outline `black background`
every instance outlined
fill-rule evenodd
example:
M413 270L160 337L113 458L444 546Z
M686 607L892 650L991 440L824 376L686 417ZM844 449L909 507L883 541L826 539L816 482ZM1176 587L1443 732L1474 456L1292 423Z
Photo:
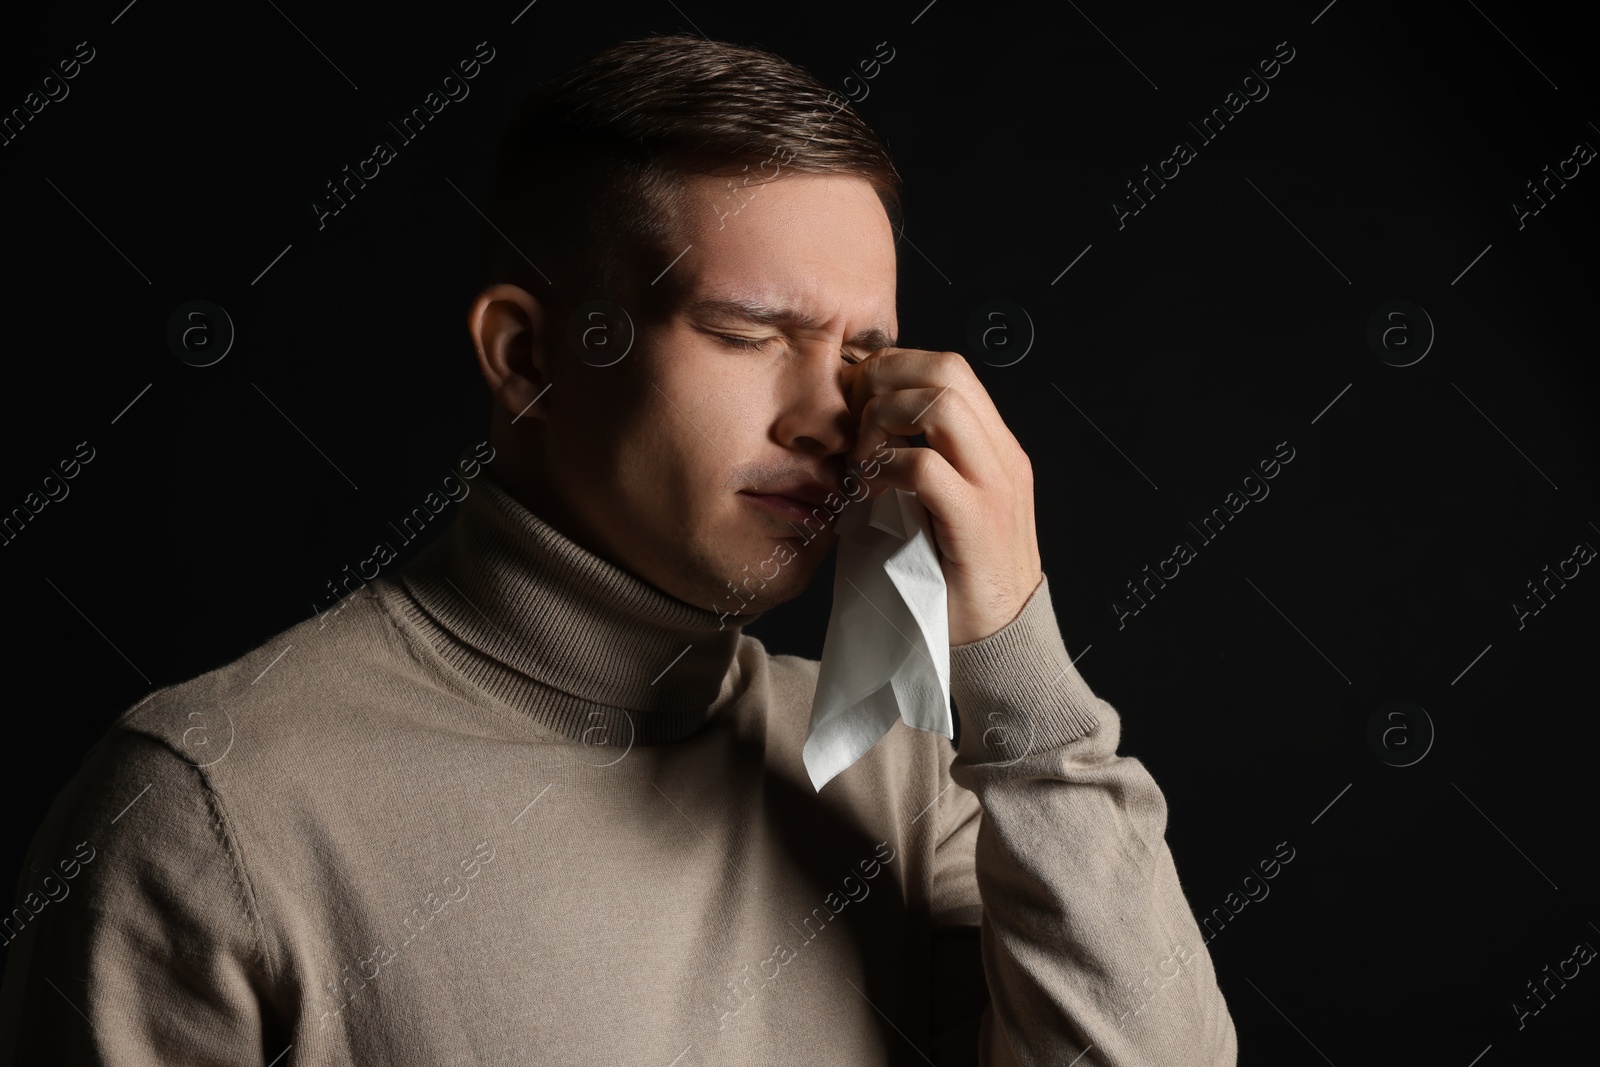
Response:
M23 847L89 743L150 690L218 667L311 613L312 601L487 434L487 400L464 327L491 144L511 109L532 84L598 47L647 32L692 32L778 51L837 88L885 40L895 51L857 107L884 137L909 185L900 257L901 344L966 352L1035 466L1041 548L1064 638L1087 680L1123 714L1123 753L1144 760L1169 799L1168 839L1196 916L1207 916L1283 841L1295 858L1209 942L1247 1063L1528 1063L1576 1047L1600 995L1588 966L1519 1031L1511 1001L1583 940L1600 947L1594 864L1593 616L1600 583L1588 565L1520 628L1510 601L1583 542L1600 545L1595 494L1593 164L1519 227L1510 202L1582 140L1600 147L1591 43L1569 8L1504 4L1168 6L934 2L804 5L539 2L410 7L114 2L7 12L0 104L7 111L84 39L96 56L0 155L6 270L2 510L9 512L82 440L96 457L0 554L11 636L5 647L4 885L15 885ZM309 202L483 40L496 50L480 77L321 231ZM173 309L197 297L226 307L238 332L228 357L205 369L181 363L165 341ZM805 597L752 626L772 651L820 656L832 581L826 568ZM1365 340L1372 312L1397 298L1425 307L1437 338L1419 363L1392 367ZM1037 335L1019 363L991 367L967 343L969 320L991 298L1024 307ZM1187 128L1283 40L1295 51L1269 87L1206 146ZM1284 440L1295 456L1211 545L1188 530ZM1108 201L1183 138L1198 156L1120 230ZM1109 600L1181 539L1199 556L1120 628ZM1427 709L1400 733L1419 762L1390 767L1366 740L1373 712L1392 699Z

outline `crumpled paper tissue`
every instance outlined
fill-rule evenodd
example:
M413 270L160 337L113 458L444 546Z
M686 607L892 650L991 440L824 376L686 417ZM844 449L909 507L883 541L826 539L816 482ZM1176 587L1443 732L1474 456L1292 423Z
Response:
M950 668L947 592L927 510L912 493L893 487L863 507L844 507L834 522L839 539L831 610L807 735L802 759L817 790L872 749L898 720L912 727L953 737L949 682Z

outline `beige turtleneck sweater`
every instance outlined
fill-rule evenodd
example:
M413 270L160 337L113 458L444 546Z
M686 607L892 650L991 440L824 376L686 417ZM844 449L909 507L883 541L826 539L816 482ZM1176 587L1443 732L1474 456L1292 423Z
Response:
M781 654L579 547L482 477L447 532L395 578L381 578L232 663L153 694L118 719L56 801L28 855L13 910L0 926L8 954L0 1007L0 1063L436 1067L453 1064L802 1065L1234 1065L1235 1031L1165 842L1166 802L1142 763L1116 754L1120 719L1070 664L1043 580L1019 616L995 635L951 650L951 691L962 725L957 752L944 737L897 724L875 749L816 793L800 760L819 663Z

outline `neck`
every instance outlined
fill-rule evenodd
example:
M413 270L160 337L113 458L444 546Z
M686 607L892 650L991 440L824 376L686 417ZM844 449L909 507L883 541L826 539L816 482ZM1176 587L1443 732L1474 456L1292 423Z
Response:
M492 476L480 479L447 532L400 572L401 609L449 663L490 694L574 742L602 735L652 744L682 739L697 731L733 694L732 677L742 627L756 616L728 617L676 599L580 544L522 500L549 500L512 474L517 493Z

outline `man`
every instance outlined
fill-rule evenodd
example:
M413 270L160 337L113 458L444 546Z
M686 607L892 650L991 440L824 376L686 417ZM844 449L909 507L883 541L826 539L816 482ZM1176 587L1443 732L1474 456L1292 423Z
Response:
M18 1063L190 1064L1234 1064L1235 1032L1164 840L1165 800L1140 762L1116 756L1120 718L1074 670L1058 630L1035 539L1031 464L962 357L896 347L894 227L900 181L880 144L856 114L800 69L764 52L687 37L656 37L611 48L538 92L508 134L487 215L500 223L467 324L493 401L490 441L461 467L473 484L451 529L395 578L381 578L228 666L156 693L121 717L59 799L36 838L19 891L0 1015L0 1047ZM834 539L831 517L893 488L914 492L929 512L948 587L952 695L962 724L957 751L940 735L900 726L818 793L800 759L818 662L768 654L741 626L804 589Z

